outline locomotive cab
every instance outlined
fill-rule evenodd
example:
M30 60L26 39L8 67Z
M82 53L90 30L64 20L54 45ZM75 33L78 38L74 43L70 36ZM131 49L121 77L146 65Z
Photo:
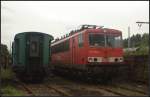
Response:
M87 57L88 61L88 64L98 63L102 65L106 64L110 64L115 63L113 64L119 63L120 65L123 61L123 56L122 58L123 53L122 46L122 37L121 32L120 32L116 30L107 29L103 29L103 30L96 31L92 31L92 30L87 32L87 41L88 39L87 44L88 50L87 54L88 58Z

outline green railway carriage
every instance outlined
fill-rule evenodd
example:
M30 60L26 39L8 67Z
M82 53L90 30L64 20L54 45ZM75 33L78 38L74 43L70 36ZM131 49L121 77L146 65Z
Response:
M51 50L50 48L51 42L53 39L54 38L50 35L44 33L38 32L24 32L16 34L14 40L12 44L12 48L13 64L13 69L19 77L24 78L26 79L24 80L36 80L34 79L42 80L45 76L47 74L49 62L50 62Z

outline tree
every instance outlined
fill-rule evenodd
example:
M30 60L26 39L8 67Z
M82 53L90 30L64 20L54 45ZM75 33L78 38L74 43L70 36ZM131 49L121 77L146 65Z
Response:
M0 64L4 67L6 68L9 63L9 61L11 58L11 56L8 50L7 45L2 44L0 45L1 47L1 52L0 50L1 55L0 53L0 58L1 62L0 60L1 63Z
M128 53L141 54L139 55L144 54L148 54L149 50L149 33L145 33L142 35L138 34L134 35L132 35L130 39L131 47L134 47L139 48L137 50L133 52L130 52ZM127 48L128 47L127 43L128 45L128 38L124 39L123 42L124 48Z

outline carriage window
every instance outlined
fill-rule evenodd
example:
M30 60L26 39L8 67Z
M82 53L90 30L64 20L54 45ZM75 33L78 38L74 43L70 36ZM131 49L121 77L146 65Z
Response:
M34 35L34 33L32 36L32 34L28 36L28 39L30 40L27 41L29 49L29 57L39 57L40 55L40 47L41 49L40 45L41 41L39 40L43 38L42 37L38 35Z
M79 47L83 47L83 35L81 34L79 34L78 39L78 45Z
M89 34L89 42L90 46L105 46L105 41L104 34Z
M33 41L31 44L31 51L36 53L37 51L37 42Z

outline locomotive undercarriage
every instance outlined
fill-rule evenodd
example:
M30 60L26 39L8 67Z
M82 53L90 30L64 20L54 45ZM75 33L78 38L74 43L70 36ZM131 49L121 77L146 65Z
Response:
M104 65L79 65L81 66L75 65L60 65L62 66L58 65L54 65L53 70L56 73L66 76L70 76L74 78L77 77L81 79L91 78L97 80L109 80L117 78L118 76L122 76L125 80L127 77L129 72L128 69L129 71L129 66L125 65L119 65L121 64L115 65L117 64L106 65L106 64Z

